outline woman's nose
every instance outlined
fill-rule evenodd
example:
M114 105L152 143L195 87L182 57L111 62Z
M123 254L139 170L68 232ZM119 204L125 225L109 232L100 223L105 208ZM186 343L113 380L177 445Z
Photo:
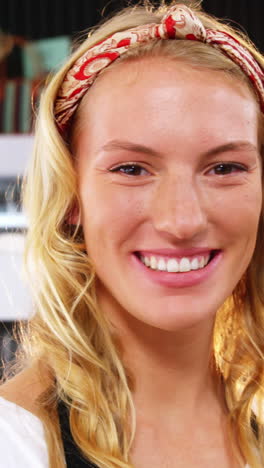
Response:
M152 220L154 227L157 231L166 233L180 240L189 240L198 236L205 232L207 225L207 216L205 206L204 206L202 193L191 178L188 179L183 177L174 177L161 183L156 191L152 201L153 202L152 211Z

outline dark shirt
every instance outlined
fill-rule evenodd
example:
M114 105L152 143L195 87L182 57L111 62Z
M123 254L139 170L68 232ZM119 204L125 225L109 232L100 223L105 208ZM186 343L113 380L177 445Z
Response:
M74 441L70 430L68 409L61 400L58 405L58 412L61 430L65 456L66 464L66 468L99 468L98 466L87 460L86 461L76 445Z

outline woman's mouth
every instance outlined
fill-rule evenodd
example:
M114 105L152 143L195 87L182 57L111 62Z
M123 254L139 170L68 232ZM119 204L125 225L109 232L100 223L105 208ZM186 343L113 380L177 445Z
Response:
M140 253L136 254L143 264L149 268L153 270L162 271L166 271L172 273L184 272L188 272L192 270L198 270L203 268L210 262L214 255L215 250L205 255L199 255L188 257L176 258L168 258L160 256L151 255L149 256L145 256Z
M193 253L192 255L180 256L163 255L141 252L134 252L134 257L141 271L146 273L146 277L152 281L157 282L166 286L176 287L191 286L199 283L206 279L212 273L222 257L222 250L209 250L201 253Z

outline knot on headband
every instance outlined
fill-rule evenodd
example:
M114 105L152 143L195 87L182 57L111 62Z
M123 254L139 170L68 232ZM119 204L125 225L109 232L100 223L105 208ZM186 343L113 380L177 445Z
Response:
M175 5L168 10L167 14L163 17L160 25L156 25L157 30L159 31L158 38L165 39L174 39L176 38L181 39L198 40L204 42L206 41L206 30L201 22L191 9L184 5ZM164 36L162 35L162 31L164 31Z
M67 73L61 85L55 102L54 111L55 120L61 133L64 134L72 116L77 108L80 100L93 83L99 73L110 64L125 53L128 49L141 43L146 43L154 39L177 39L194 40L206 43L219 49L240 67L253 83L259 98L262 111L264 111L264 71L249 51L239 43L239 41L227 33L220 31L205 28L200 20L191 9L184 5L179 4L171 7L163 18L160 24L148 24L136 27L128 30L115 33L106 39L100 42L88 50L78 59Z

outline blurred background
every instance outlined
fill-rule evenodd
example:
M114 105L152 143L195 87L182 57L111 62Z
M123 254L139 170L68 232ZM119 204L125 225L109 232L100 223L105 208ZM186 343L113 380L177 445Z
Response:
M3 363L9 361L19 345L14 337L13 326L20 320L26 323L32 314L32 306L29 293L22 274L24 240L27 224L21 205L21 187L23 175L32 149L34 113L46 76L61 64L69 53L73 43L88 28L92 27L102 19L121 7L126 6L127 2L120 0L0 0L0 357ZM263 0L203 0L202 4L205 11L228 20L237 27L247 32L252 41L264 52L264 34L263 21L264 5ZM130 6L138 2L130 0Z

